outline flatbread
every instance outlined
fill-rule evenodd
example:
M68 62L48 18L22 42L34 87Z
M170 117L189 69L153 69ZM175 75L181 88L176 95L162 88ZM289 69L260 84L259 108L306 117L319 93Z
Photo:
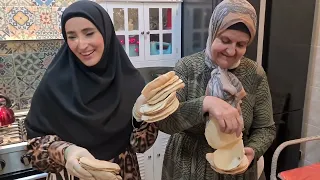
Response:
M208 143L211 147L215 149L219 149L224 147L237 141L240 139L242 139L242 134L238 137L237 138L236 133L230 134L224 133L220 131L219 125L217 120L213 118L212 118L207 122L205 130L205 136Z
M160 91L170 85L174 83L179 80L179 77L176 75L174 76L168 81L164 84L152 90L148 93L146 95L147 100L151 99L154 96Z
M175 76L175 72L174 71L170 71L166 73L159 76L152 81L147 84L143 89L141 93L143 95L148 99L149 96L150 98L149 92L165 84L172 78ZM154 91L153 92L154 94Z
M238 141L229 145L225 147L220 149L218 149L213 153L209 155L211 156L206 156L206 158L210 164L217 168L225 171L229 171L237 168L240 164L245 155L244 152L244 148L243 141L241 140Z
M225 171L217 168L213 166L211 166L212 169L217 172L221 174L227 174L232 175L241 174L245 172L248 168L249 166L249 162L246 156L245 155L240 165L236 168L231 171Z
M79 159L79 162L82 167L88 170L101 170L109 172L116 172L118 174L120 171L120 166L118 164L107 161L105 161L83 157Z
M167 107L169 108L163 110L163 111L160 112L153 116L150 116L142 115L141 119L144 121L148 122L151 123L149 122L154 122L159 121L164 119L170 115L174 112L176 111L179 106L179 101L176 97L171 105Z
M177 90L185 87L185 85L181 79L179 79L179 80L163 89L157 93L157 94L147 101L148 104L153 105L163 100L170 94L173 92L177 91Z
M162 101L156 104L152 105L147 104L143 104L140 109L140 113L142 114L149 115L157 113L161 111L165 108L170 104L172 104L172 102L176 96L176 92L172 92L171 94Z

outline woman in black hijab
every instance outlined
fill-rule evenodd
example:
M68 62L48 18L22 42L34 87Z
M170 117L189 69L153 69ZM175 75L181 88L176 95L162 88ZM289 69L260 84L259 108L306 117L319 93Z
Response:
M42 171L49 172L49 179L68 180L73 176L83 179L98 179L79 165L78 161L79 157L86 157L115 162L121 167L121 176L125 179L140 179L140 176L136 152L142 153L152 146L157 136L157 128L152 124L140 123L133 119L131 114L133 106L146 83L130 61L116 36L112 22L107 12L97 3L89 1L78 1L66 8L62 16L61 24L63 37L66 42L59 51L48 68L33 97L30 109L25 122L28 138L28 153L31 157L33 166Z

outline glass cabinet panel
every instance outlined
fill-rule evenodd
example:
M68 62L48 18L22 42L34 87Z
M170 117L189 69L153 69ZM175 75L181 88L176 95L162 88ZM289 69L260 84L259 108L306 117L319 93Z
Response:
M124 9L122 8L113 8L113 19L115 31L121 31L125 30L124 19Z
M149 25L150 25L149 29L152 30L159 30L159 8L150 8L149 11Z
M138 12L139 14L138 8L128 8L128 31L139 30L139 19Z
M163 30L171 30L172 28L172 9L170 8L163 8L162 11L162 18Z
M162 46L163 50L163 54L172 54L172 34L170 33L166 33L168 34L163 34L163 48Z

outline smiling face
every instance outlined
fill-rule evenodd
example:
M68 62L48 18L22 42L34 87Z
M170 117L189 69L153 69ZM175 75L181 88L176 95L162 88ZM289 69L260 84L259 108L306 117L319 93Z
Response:
M226 69L230 68L240 60L245 53L250 37L248 34L237 30L227 29L218 35L213 42L211 48L211 55L214 62L219 66L224 69Z
M74 53L83 64L89 67L96 65L101 59L102 55L104 51L104 41L102 35L93 23L86 19L81 17L75 17L68 20L65 25L66 36L67 38L67 43L72 52Z

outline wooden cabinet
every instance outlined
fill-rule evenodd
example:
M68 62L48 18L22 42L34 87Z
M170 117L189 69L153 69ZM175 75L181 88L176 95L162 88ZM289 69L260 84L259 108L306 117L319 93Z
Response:
M174 66L177 60L181 58L181 2L177 2L173 1L169 3L161 3L156 1L152 2L145 2L129 1L123 2L105 1L103 2L99 2L108 12L113 22L116 34L120 42L127 53L134 66L138 68L145 67Z

